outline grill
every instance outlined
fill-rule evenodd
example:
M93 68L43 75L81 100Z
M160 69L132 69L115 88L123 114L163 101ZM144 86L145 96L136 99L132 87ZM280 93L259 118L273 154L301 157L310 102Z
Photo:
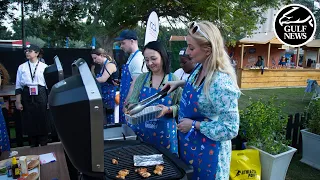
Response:
M104 159L104 164L106 177L112 179L117 179L116 176L120 170L125 169L129 170L131 172L126 177L126 179L131 180L139 180L144 178L134 171L140 167L134 167L133 155L145 155L160 154L164 154L156 149L150 146L143 144L139 145L124 146L119 148L109 150L105 150ZM146 167L151 175L148 179L153 180L159 180L180 179L185 175L177 167L166 155L163 155L164 163L164 169L161 176L155 175L153 172L155 166ZM118 160L118 164L115 165L110 161L114 158Z

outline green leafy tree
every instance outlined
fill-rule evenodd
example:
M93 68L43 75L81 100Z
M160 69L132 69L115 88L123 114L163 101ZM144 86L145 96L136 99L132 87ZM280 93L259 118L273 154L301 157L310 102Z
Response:
M135 28L140 20L145 23L151 11L155 10L160 17L167 18L171 24L178 19L185 23L190 21L204 19L209 20L218 25L229 44L234 44L238 38L256 29L256 23L265 21L261 16L262 12L269 8L278 6L279 0L271 0L267 1L261 0L246 0L248 1L238 0L231 1L223 0L186 0L182 1L176 0L161 0L157 1L141 0L128 0L124 1L116 0L106 0L102 1L94 0L80 0L76 1L72 0L53 0L49 1L30 1L34 11L34 7L43 7L38 3L46 3L48 7L41 10L36 10L51 21L48 28L57 34L51 37L69 37L74 39L78 39L85 34L88 35L95 35L99 44L104 47L111 48L113 43L113 39L122 29L129 28ZM86 32L80 31L82 26L80 22L83 18L87 18L86 24L89 31Z
M16 10L18 9L14 6L12 6L12 1L8 0L1 0L0 3L0 25L3 25L3 21L5 18L6 17L10 18L8 19L13 19L14 15L12 11L12 10Z
M34 44L40 47L40 48L44 47L44 46L46 42L42 40L42 39L35 36L28 36L26 39L26 41L32 43L30 44Z
M0 39L12 39L12 32L10 31L8 31L7 27L3 26L0 25Z
M292 2L297 4L301 4L305 6L312 11L315 17L316 21L317 28L316 30L315 37L316 39L320 39L320 8L318 8L314 7L314 0L293 0Z

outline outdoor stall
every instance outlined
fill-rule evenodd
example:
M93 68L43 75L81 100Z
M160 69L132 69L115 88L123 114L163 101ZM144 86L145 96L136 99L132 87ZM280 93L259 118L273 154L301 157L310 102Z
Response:
M320 81L320 70L313 68L303 68L301 63L299 63L301 49L297 47L294 51L294 54L289 57L290 61L284 62L288 65L283 66L279 65L279 62L286 53L289 48L281 43L275 36L273 32L269 32L265 33L259 33L255 34L251 37L247 37L240 40L235 47L229 47L229 53L231 54L231 58L237 62L237 67L238 83L241 88L259 88L280 87L307 86L307 79L311 79ZM318 40L307 45L303 49L317 47ZM261 56L264 62L261 66L257 64L259 55ZM319 62L319 50L317 56ZM305 64L305 59L302 63ZM303 52L307 54L307 51Z

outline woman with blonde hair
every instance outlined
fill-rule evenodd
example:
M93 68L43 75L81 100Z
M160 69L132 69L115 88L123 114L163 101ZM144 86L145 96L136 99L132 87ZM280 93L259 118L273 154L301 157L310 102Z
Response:
M95 49L91 52L91 56L94 62L101 65L101 70L99 71L101 72L96 75L96 79L101 85L102 98L103 100L104 106L106 110L106 118L104 124L114 124L115 122L114 116L115 100L117 86L116 86L119 74L117 69L116 62L108 55L107 54L105 50L101 48L97 48L99 49Z
M240 97L240 91L237 82L236 75L224 46L224 42L221 34L218 28L210 22L206 21L197 22L190 23L188 34L186 38L188 46L187 53L194 62L199 63L186 81L178 81L168 82L163 88L170 86L169 93L180 86L184 88L180 102L178 131L179 129L179 153L182 160L192 165L194 169L193 180L205 180L210 179L228 180L229 176L231 156L231 139L237 136L239 125L238 98Z

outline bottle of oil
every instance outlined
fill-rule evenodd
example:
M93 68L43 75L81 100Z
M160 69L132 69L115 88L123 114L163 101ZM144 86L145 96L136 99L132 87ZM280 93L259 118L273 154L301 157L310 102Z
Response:
M20 177L20 170L18 166L17 161L15 157L13 157L12 160L12 175L13 179L16 179Z

